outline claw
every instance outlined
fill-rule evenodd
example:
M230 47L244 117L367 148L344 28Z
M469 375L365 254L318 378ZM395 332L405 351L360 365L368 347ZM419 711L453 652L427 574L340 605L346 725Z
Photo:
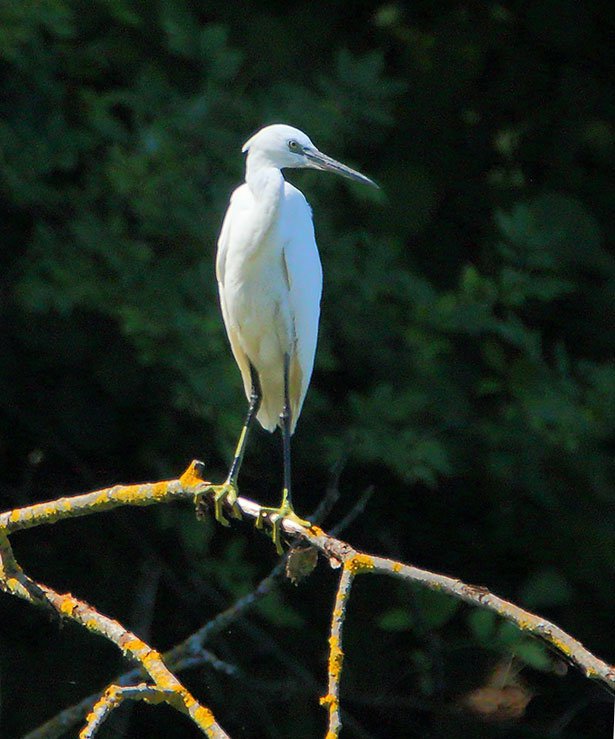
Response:
M224 514L223 507L230 509L230 514L232 518L238 519L242 518L241 510L237 503L238 491L237 484L228 480L220 485L210 485L201 492L198 497L201 499L207 496L212 496L214 504L214 515L216 520L224 526L229 526L230 523ZM200 503L197 499L197 509Z
M284 497L282 504L279 508L269 507L261 507L256 519L255 526L258 530L262 529L265 521L271 525L271 538L276 548L278 555L283 554L283 549L281 543L281 528L283 520L290 520L302 527L309 528L312 524L308 521L300 518L295 514L294 510Z

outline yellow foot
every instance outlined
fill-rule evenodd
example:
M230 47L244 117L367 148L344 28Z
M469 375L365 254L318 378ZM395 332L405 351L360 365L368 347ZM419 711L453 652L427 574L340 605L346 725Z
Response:
M204 489L197 497L196 504L198 514L202 506L202 501L204 498L211 497L214 503L214 515L216 520L224 526L229 526L230 524L223 511L223 506L230 510L231 517L238 519L242 518L241 510L237 504L238 490L237 485L228 480L224 483L219 485L211 485Z
M279 508L267 507L261 507L256 520L255 525L257 529L262 529L265 521L271 525L271 538L279 555L283 554L283 549L281 543L281 525L284 520L289 520L300 526L307 528L311 527L311 522L299 518L285 499Z

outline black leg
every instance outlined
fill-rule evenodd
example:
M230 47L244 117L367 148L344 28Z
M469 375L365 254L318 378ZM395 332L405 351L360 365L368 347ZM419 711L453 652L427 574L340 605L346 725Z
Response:
M256 528L262 528L264 520L268 520L271 526L271 537L278 553L282 555L283 551L281 540L282 521L290 519L296 524L306 527L311 527L310 522L298 518L294 512L292 503L291 482L291 454L290 443L292 420L289 396L289 386L290 358L288 354L284 356L284 400L283 409L280 415L280 424L282 433L284 470L284 489L280 508L261 507L256 520Z
M291 412L289 398L289 370L290 358L288 354L284 355L284 403L283 410L280 416L283 445L284 485L282 507L286 504L292 509L291 474L291 453L290 448Z
M234 457L228 476L228 482L233 485L237 485L237 480L244 455L247 442L248 434L254 418L259 409L262 397L262 394L258 374L251 363L250 368L252 387L248 412L239 438Z

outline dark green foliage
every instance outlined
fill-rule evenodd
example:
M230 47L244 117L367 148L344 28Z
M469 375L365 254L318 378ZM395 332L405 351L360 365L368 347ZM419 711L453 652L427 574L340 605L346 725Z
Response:
M2 231L0 258L0 446L2 509L109 483L176 475L195 455L204 459L211 478L223 478L246 404L218 311L213 262L217 235L230 191L242 178L241 144L262 124L281 120L303 128L323 150L373 176L382 186L381 194L317 173L290 173L311 201L325 272L323 312L315 376L294 443L296 502L300 514L317 506L332 464L347 452L339 516L369 483L377 487L368 509L346 534L355 545L475 581L548 616L612 662L615 552L613 439L615 427L615 266L611 225L615 144L612 49L607 37L608 3L541 0L533 3L332 3L320 5L212 3L194 0L25 0L0 4L0 180ZM346 632L348 658L343 692L348 736L497 737L606 737L612 712L601 693L576 675L559 676L543 647L505 624L432 594L375 579L358 583ZM255 585L273 563L273 549L244 526L230 532L197 522L189 509L121 512L15 536L17 553L33 576L90 600L166 649ZM326 637L335 579L322 567L297 589L285 585L264 601L252 621L218 637L211 648L251 676L247 684L204 669L187 678L233 736L321 736ZM106 682L121 664L114 652L69 628L60 633L38 613L2 598L0 735L14 737ZM522 674L539 695L517 723L487 724L458 710L458 697L480 685L498 661L512 658L529 666ZM254 433L241 481L247 493L264 502L277 500L282 477L278 440ZM168 711L137 707L124 736L188 736L189 728ZM142 605L153 571L159 579L155 617ZM558 721L571 706L578 706L569 723Z

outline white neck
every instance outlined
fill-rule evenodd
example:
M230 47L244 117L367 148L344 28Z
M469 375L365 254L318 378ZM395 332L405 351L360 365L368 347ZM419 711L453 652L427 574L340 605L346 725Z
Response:
M246 182L256 202L256 213L257 221L254 236L254 245L261 243L271 227L276 221L284 189L284 178L280 170L260 151L248 152L246 163Z
M280 170L262 151L248 151L246 162L246 182L255 198L260 201L264 198L271 197L278 189L280 197L284 179Z

